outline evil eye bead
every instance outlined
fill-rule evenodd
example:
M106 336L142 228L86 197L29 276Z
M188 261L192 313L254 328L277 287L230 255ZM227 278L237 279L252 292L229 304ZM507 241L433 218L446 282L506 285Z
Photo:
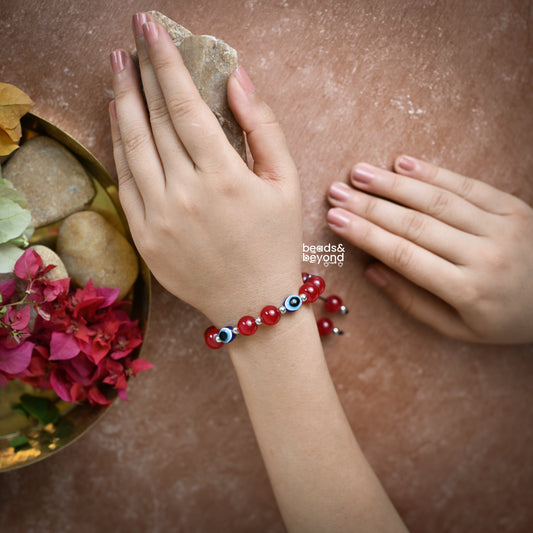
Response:
M221 328L218 334L218 341L223 343L226 344L231 342L235 337L232 326L228 326L228 327Z
M286 298L283 305L285 308L287 312L293 312L299 309L301 306L303 302L301 297L297 295L291 295Z

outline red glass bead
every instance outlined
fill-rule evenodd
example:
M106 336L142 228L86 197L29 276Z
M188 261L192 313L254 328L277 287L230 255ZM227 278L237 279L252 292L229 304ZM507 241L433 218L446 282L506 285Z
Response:
M205 342L208 347L212 349L218 349L222 347L223 343L215 341L220 330L213 326L210 326L205 330L204 337Z
M321 318L317 320L317 322L318 330L321 337L325 337L331 334L332 332L334 327L332 321L328 318Z
M339 296L335 295L331 295L326 299L325 304L324 304L327 311L332 313L336 313L340 311L342 306L343 306L343 302L341 298Z
M304 294L307 296L306 303L313 303L318 299L319 295L319 291L317 287L313 284L309 282L305 282L300 288L298 292L299 295Z
M308 277L309 279L310 275L310 274L306 272L302 272L302 281L305 283Z
M260 314L260 317L263 324L271 326L276 324L280 321L281 314L277 307L272 305L268 305L263 308Z
M258 327L255 320L252 316L243 316L239 321L237 326L238 330L242 335L247 336L253 335L257 331Z
M314 275L308 279L306 283L310 283L316 286L318 290L318 294L320 295L324 292L326 285L324 281L320 276Z

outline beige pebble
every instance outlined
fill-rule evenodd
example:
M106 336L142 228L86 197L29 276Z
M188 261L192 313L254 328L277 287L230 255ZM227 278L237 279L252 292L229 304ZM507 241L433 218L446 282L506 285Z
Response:
M52 138L44 136L37 136L25 142L2 167L3 178L10 180L15 188L25 196L28 202L28 207L32 215L32 225L37 228L57 221L73 213L82 209L89 204L95 195L95 189L91 180L80 163L69 150Z
M96 287L120 288L119 300L127 295L138 275L139 271L138 259L135 251L125 237L120 234L102 215L93 211L82 211L73 214L66 218L59 227L56 250L63 262L73 282L77 285L84 287L91 278Z
M46 274L46 278L51 281L55 281L69 277L69 275L61 259L54 251L47 247L42 245L34 245L30 247L41 257L44 266L55 265L55 268L51 270Z

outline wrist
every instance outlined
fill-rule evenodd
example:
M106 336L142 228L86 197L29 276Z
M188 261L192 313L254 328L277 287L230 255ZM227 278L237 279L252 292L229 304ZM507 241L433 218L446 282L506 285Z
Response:
M287 322L290 315L301 313L304 308L308 307L318 299L325 288L325 284L320 276L306 274L301 276L298 289L289 293L278 299L278 303L264 305L259 312L244 315L235 322L221 326L211 326L204 332L204 341L210 349L218 349L233 342L239 337L246 337L255 336L259 330L272 329L280 330L278 324L283 318L283 322Z

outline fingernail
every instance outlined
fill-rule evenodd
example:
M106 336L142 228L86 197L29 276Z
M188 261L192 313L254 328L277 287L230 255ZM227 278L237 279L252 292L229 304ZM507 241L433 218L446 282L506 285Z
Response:
M158 32L158 28L156 23L149 21L142 25L144 36L149 46L157 42L159 37Z
M357 182L363 184L368 184L372 182L375 176L374 170L370 165L362 164L358 164L353 170L352 175L352 179Z
M398 167L407 172L410 172L416 169L416 161L408 156L403 156L403 155L399 158L398 163Z
M329 189L329 194L331 198L340 202L346 201L349 197L351 193L351 188L344 183L336 182L331 185Z
M109 104L109 113L113 121L117 121L116 106L115 102L113 99Z
M143 25L148 22L148 18L146 13L142 12L141 13L137 13L133 15L133 30L135 38L143 37L144 34L143 29Z
M253 83L246 72L243 67L239 66L235 71L235 76L237 80L243 89L247 94L253 94L255 91L255 87Z
M364 272L365 277L371 282L379 288L382 289L388 285L389 281L387 277L383 275L383 273L376 266L370 265Z
M111 68L114 74L118 74L125 69L126 61L126 53L122 50L114 50L110 55Z
M348 215L340 209L330 209L327 214L327 221L330 226L334 226L339 228L343 228L347 226L350 220Z

